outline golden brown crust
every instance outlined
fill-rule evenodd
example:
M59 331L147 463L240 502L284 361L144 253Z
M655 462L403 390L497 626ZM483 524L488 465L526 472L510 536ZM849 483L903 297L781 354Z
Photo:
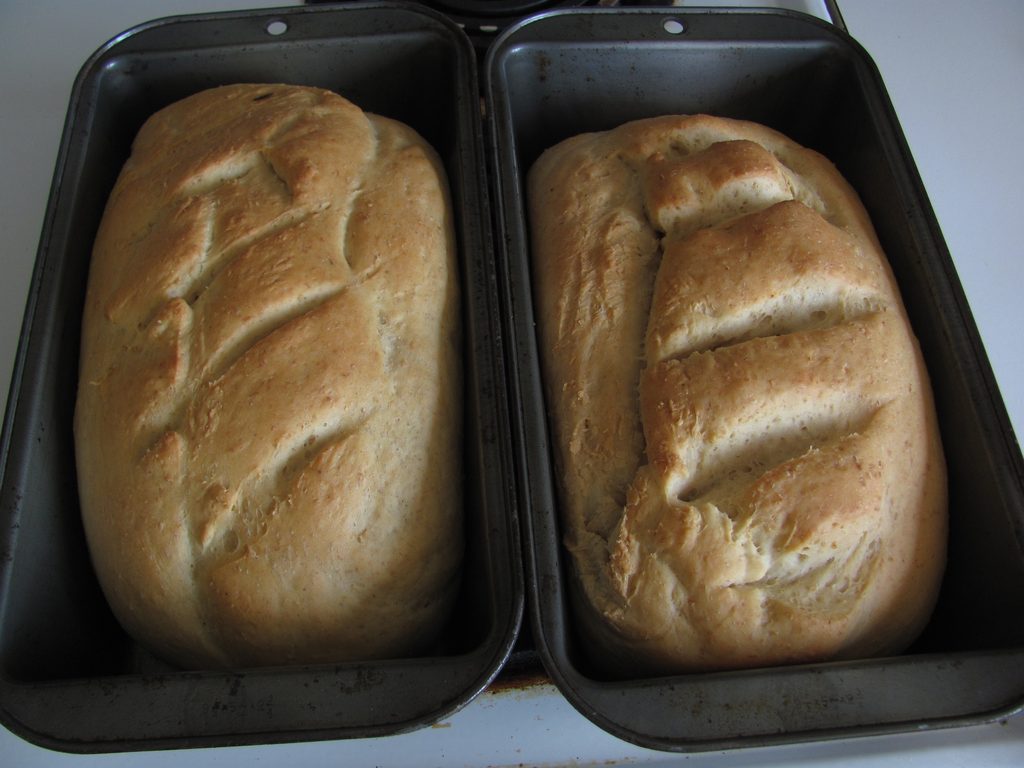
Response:
M461 551L460 485L456 473L460 429L457 284L447 186L435 153L407 126L363 112L334 93L309 88L258 84L221 87L197 94L160 111L144 125L111 196L96 241L85 308L75 433L83 517L95 567L113 609L128 630L167 659L189 666L232 666L375 658L419 651L436 635L452 603Z
M671 116L637 121L608 132L576 136L548 150L529 172L533 270L544 374L553 429L566 543L575 565L578 615L593 654L609 672L625 675L750 666L859 656L900 650L920 631L934 603L945 557L945 471L927 377L889 268L861 203L832 165L819 155L758 124L703 116Z

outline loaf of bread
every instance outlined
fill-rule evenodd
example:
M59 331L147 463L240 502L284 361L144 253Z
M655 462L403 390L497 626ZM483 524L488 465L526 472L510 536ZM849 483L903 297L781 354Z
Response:
M566 548L572 555L574 608L585 647L605 674L629 676L760 666L887 654L902 649L920 632L932 610L944 567L946 534L945 469L927 374L889 267L864 207L828 160L762 125L707 116L669 116L632 122L606 132L576 136L546 151L529 171L528 190L535 306Z
M156 654L177 665L195 668L330 662L423 653L437 638L455 598L462 554L460 341L457 273L448 186L436 154L409 126L364 112L335 93L306 87L244 84L206 90L163 109L144 124L109 199L95 243L83 319L75 439L82 516L95 569L113 611L126 630Z

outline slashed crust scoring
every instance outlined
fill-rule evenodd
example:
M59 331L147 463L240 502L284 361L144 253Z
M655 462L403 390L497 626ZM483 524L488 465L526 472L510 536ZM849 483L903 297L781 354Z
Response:
M626 675L744 667L879 654L900 650L920 631L933 606L944 565L946 524L945 470L927 375L890 270L865 211L851 188L825 158L758 124L699 115L645 119L605 132L576 136L546 151L530 171L528 193L538 330L558 474L565 539L574 566L577 613L592 656L609 672Z
M169 106L146 122L112 193L95 244L84 314L75 435L82 514L93 561L110 604L126 629L163 657L185 666L236 666L376 658L420 651L435 637L452 604L462 550L459 463L461 425L457 285L450 207L444 173L432 149L406 125L364 112L335 93L296 86L245 84L207 90Z

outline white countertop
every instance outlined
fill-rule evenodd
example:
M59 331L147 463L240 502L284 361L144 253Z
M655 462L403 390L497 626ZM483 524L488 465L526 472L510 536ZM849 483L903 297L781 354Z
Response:
M986 348L1017 436L1024 434L1024 345L1019 341L1024 314L1024 241L1018 234L1024 165L1024 4L1013 0L986 0L969 4L920 0L839 0L850 33L868 50L881 72L932 202ZM604 733L572 709L550 685L483 695L444 723L409 734L380 739L177 752L86 756L68 755L37 748L0 727L0 764L15 766L165 766L187 761L191 766L364 765L414 766L451 765L625 764L733 766L1015 766L1024 765L1024 715L1002 723L936 731L687 756L644 751ZM0 387L6 394L71 86L79 67L97 47L114 35L142 21L178 13L290 4L249 0L0 0L0 238Z

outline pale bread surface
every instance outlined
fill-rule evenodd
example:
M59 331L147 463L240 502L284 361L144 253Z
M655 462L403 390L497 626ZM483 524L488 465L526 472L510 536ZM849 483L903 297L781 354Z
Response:
M860 200L828 160L760 124L698 115L644 119L609 131L575 136L544 152L528 177L533 285L565 543L572 560L574 604L586 644L599 667L618 675L682 672L856 657L899 651L919 633L933 607L945 562L946 519L945 469L928 378L887 261Z
M435 639L453 604L462 553L460 355L457 272L447 182L435 152L410 127L365 112L332 92L295 86L244 84L206 90L161 110L144 124L110 198L96 239L84 313L75 436L82 513L93 562L112 609L128 631L163 658L187 667L216 667L339 661L397 656L422 651Z

